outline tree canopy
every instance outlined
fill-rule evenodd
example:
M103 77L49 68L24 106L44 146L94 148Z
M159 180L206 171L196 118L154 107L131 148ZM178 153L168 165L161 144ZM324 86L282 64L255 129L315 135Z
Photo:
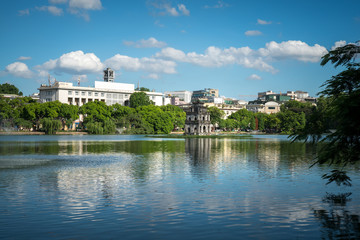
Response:
M0 94L14 94L22 96L23 94L23 93L19 91L19 89L15 86L11 84L5 83L4 84L0 84Z
M136 108L140 106L145 106L153 104L153 103L146 94L145 92L134 92L130 97L130 107L135 108Z
M360 159L360 127L357 113L360 113L360 64L356 62L358 54L360 53L360 48L358 44L348 44L330 51L322 59L321 65L326 65L329 61L336 66L344 65L345 70L325 82L322 86L324 90L320 92L320 99L318 108L309 116L309 121L307 121L307 127L293 135L293 140L304 140L306 141L310 139L314 142L321 142L322 146L317 155L315 164L322 164L326 163L337 167L332 172L323 176L323 178L328 179L328 183L335 181L338 184L351 185L349 178L344 170L345 166L357 163ZM322 134L326 134L324 138Z

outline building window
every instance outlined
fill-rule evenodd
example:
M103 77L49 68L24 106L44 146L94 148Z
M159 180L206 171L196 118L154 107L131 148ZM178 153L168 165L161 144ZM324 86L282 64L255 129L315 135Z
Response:
M92 96L92 92L88 92L88 96Z
M72 91L68 91L68 95L72 95Z
M268 109L270 109L274 110L276 108L274 107L268 107Z
M97 91L96 93L95 91L94 96L96 96L97 98L98 94Z
M79 94L79 92L77 91L75 91L75 95L78 96Z
M85 96L85 92L82 92L81 95L84 96Z
M101 97L104 97L105 94L103 93L101 93Z
M106 98L111 98L111 94L108 93L106 96L108 97Z
M52 95L52 92L51 91L47 91L47 95Z

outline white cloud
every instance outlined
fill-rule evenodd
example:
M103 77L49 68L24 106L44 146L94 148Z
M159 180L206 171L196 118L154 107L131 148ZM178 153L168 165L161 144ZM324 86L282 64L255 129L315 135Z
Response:
M41 7L34 7L39 11L46 11L50 13L55 16L59 16L63 15L63 9L59 8L55 6L43 6Z
M156 80L160 78L159 74L151 73L153 74L146 75L148 76L143 76L143 78L155 79Z
M332 46L331 50L335 50L336 48L345 46L347 43L346 41L342 40L335 42L334 46Z
M29 9L25 9L23 10L19 10L18 13L19 16L25 16L30 14L30 13Z
M257 36L262 35L262 32L261 32L257 30L248 30L250 31L246 31L245 34L247 36Z
M49 3L52 4L63 4L68 2L68 0L49 0Z
M94 10L101 10L102 8L102 4L100 0L69 0L69 7L72 8L76 9Z
M259 80L263 79L259 76L255 74L250 75L247 79L248 80Z
M273 23L271 21L267 21L259 19L257 19L257 24L264 25L268 25Z
M310 46L304 42L300 41L289 41L278 43L274 41L267 43L265 48L258 49L261 56L279 60L288 59L295 59L300 61L309 62L315 62L319 61L321 57L327 53L326 48L317 44Z
M177 7L173 7L169 1L149 1L148 4L153 7L153 14L159 16L173 16L175 17L183 15L188 16L190 15L190 11L188 10L184 4L178 4Z
M23 61L27 60L31 60L32 58L29 56L20 56L17 60Z
M142 39L140 40L135 42L131 41L124 41L124 44L128 46L133 46L137 48L162 48L166 46L167 44L164 42L159 41L156 39L152 37L148 38L150 39L144 40L146 39Z
M102 4L100 0L69 0L69 7L68 11L72 14L84 18L85 21L89 21L90 19L90 17L88 13L89 10L101 10L102 8Z
M222 49L212 46L206 49L204 54L200 54L193 52L188 53L184 53L183 51L168 47L163 49L155 55L156 57L180 62L185 62L205 67L220 67L228 65L236 64L241 65L247 68L252 68L257 69L262 71L266 71L274 73L277 71L271 66L265 62L262 58L257 56L256 52L248 47L237 48L231 47L227 49Z
M184 15L189 16L190 15L190 11L188 10L184 4L179 4L178 7L179 11Z
M9 74L13 75L17 77L26 78L31 78L35 75L34 74L31 70L30 71L28 67L25 63L19 62L15 62L10 64L5 67L5 72Z
M206 5L203 7L207 9L212 8L217 8L215 9L219 8L223 8L231 6L230 5L226 3L225 3L222 1L218 1L217 4L216 4L212 6Z
M104 67L99 58L93 53L85 53L79 50L80 51L76 51L64 54L59 58L54 60L50 60L41 65L36 67L39 70L46 71L63 72L71 74L79 74L96 73L101 73Z
M322 56L327 53L326 48L316 44L312 46L300 41L288 41L279 43L273 42L267 43L265 47L257 50L254 50L248 47L233 48L233 47L222 49L212 46L207 48L203 54L201 54L194 52L184 53L183 51L169 47L163 49L154 56L158 58L178 62L184 62L204 67L219 67L236 64L245 67L273 73L279 71L268 63L275 60L282 60L293 59L306 62L318 62Z
M78 82L79 80L80 77L80 84L83 82L87 82L88 80L88 78L86 74L83 74L79 75L74 75L72 76L72 80Z
M152 58L135 58L123 55L117 54L110 58L105 61L105 65L110 67L116 70L122 69L128 71L145 71L154 74L154 73L175 74L176 72L176 62L167 60Z

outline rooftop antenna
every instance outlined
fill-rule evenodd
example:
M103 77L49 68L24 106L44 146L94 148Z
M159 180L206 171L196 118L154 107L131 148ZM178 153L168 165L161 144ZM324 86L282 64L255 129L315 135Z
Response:
M80 86L80 76L78 76L78 86Z
M50 74L48 74L48 83L50 87L51 85Z
M140 90L139 84L140 86L140 81L138 80L137 90Z

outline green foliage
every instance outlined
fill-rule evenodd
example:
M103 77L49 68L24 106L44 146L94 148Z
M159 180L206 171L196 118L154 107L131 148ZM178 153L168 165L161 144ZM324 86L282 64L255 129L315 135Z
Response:
M86 128L88 133L91 134L103 134L104 132L104 130L102 126L103 124L100 122L94 122L90 121L86 123L85 122L85 126Z
M246 129L250 129L254 130L256 126L255 115L254 113L245 109L241 109L236 112L232 114L227 118L231 119L234 119L236 123L236 127L241 129L244 130Z
M305 113L303 112L298 113L288 110L286 110L286 111L278 113L277 116L280 121L280 128L282 133L287 134L291 134L297 131L304 129L306 120L305 119Z
M134 90L146 92L150 92L150 89L149 88L141 87L139 88L137 88Z
M130 107L135 108L142 106L145 106L153 104L153 103L146 94L145 92L136 92L132 94L131 93L130 100Z
M186 114L184 111L184 110L177 106L171 105L167 104L169 105L164 106L160 106L160 109L164 111L167 115L168 114L171 120L172 126L173 124L173 129L183 129L185 126Z
M329 174L325 174L323 178L328 180L328 183L335 182L339 185L350 185L350 180L343 169L346 165L352 165L360 161L360 127L357 113L360 112L360 63L348 63L356 60L356 56L360 53L360 46L357 44L349 44L331 51L322 58L321 66L331 61L336 67L340 65L345 65L346 69L335 76L328 80L321 86L326 88L320 93L322 97L317 109L312 112L308 119L307 127L303 131L299 131L291 137L295 140L303 140L308 141L310 138L314 143L321 142L321 147L317 154L317 158L315 164L326 164L333 165L341 170L336 169Z
M5 83L4 84L0 84L0 94L13 94L22 96L23 94L24 93L20 92L18 88L11 84Z
M60 130L62 125L60 121L58 120L47 118L43 118L41 121L42 129L45 133L51 135L56 133L56 131Z
M210 116L211 124L216 125L214 124L219 124L221 120L225 116L225 112L214 106L210 107L206 110L210 113Z
M153 105L149 105L147 106L143 106L139 107L136 109L137 111L141 116L144 121L148 123L149 126L153 129L153 133L160 134L164 133L166 134L171 132L171 131L174 127L171 120L170 116L166 113L159 107Z
M111 108L101 101L96 101L92 102L89 102L80 107L79 112L79 113L84 115L84 123L91 122L102 122L102 123L107 119L111 118Z

